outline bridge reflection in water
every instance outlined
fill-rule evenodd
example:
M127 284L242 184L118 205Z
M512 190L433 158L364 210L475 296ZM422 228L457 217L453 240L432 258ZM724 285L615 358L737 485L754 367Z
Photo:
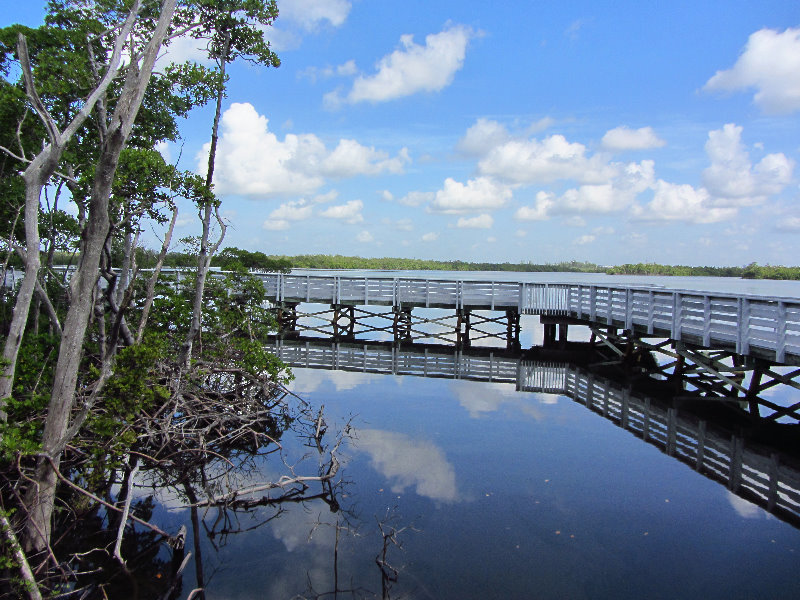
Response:
M696 398L670 396L661 389L652 394L638 389L631 382L617 379L571 362L532 360L522 354L489 349L459 349L435 345L404 347L378 342L341 343L317 338L287 339L275 338L269 349L288 365L293 367L492 382L515 384L517 391L556 394L570 398L707 477L724 485L733 493L759 506L782 520L800 529L800 457L795 426L755 421L743 410L739 413L730 407Z

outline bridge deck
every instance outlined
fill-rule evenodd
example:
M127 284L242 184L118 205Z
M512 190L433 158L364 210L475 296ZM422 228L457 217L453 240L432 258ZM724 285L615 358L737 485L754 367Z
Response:
M430 307L466 310L513 310L523 314L571 318L586 322L633 330L642 333L763 358L784 364L800 364L800 299L677 290L640 286L607 286L570 283L547 283L453 280L418 278L362 277L307 275L259 274L271 299L277 302L309 302L342 305L383 305L398 308Z

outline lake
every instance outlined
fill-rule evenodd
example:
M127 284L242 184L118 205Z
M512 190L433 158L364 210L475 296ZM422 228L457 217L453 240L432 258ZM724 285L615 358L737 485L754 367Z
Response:
M208 598L568 598L800 598L800 530L764 510L566 395L519 391L513 383L471 381L444 376L436 378L296 367L290 389L317 411L322 405L330 434L350 428L337 453L341 462L338 512L322 501L259 508L239 516L232 528L250 531L202 538ZM687 288L800 297L800 283L686 278L621 278L616 279ZM290 466L298 473L316 474L316 450L288 431L281 440L283 463L275 454L256 464L252 479L275 479ZM188 512L164 497L156 516L173 528L188 522ZM536 342L542 331L535 317L524 318L522 346ZM585 280L585 274L522 274L528 281ZM208 530L216 531L219 514L212 510L203 517ZM183 577L184 597L194 586L191 566ZM483 278L481 273L457 273L458 278ZM515 279L519 274L501 273L496 280ZM613 283L608 276L597 275L597 283Z

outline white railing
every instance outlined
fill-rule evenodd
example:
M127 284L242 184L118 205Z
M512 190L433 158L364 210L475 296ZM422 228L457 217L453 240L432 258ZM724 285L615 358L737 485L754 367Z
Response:
M574 317L578 319L697 343L704 346L729 348L745 356L756 350L774 353L775 362L787 362L787 357L800 357L800 299L709 293L648 287L612 286L548 283L530 283L365 277L262 274L269 295L279 301L323 302L332 304L389 305L397 307L439 307L502 310L513 308L524 314Z
M567 308L569 315L581 319L668 337L675 340L688 339L707 347L722 347L734 349L739 354L748 355L755 349L774 352L776 362L785 362L788 356L800 357L800 300L796 299L697 292L688 290L670 290L649 288L569 285Z

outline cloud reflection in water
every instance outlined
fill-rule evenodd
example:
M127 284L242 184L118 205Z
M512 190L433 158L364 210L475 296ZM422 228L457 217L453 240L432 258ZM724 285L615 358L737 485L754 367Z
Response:
M417 494L437 501L454 502L458 497L454 469L440 448L431 442L413 438L401 433L375 429L357 429L354 447L369 454L372 466L389 480L392 492L401 493L408 487L414 486Z

